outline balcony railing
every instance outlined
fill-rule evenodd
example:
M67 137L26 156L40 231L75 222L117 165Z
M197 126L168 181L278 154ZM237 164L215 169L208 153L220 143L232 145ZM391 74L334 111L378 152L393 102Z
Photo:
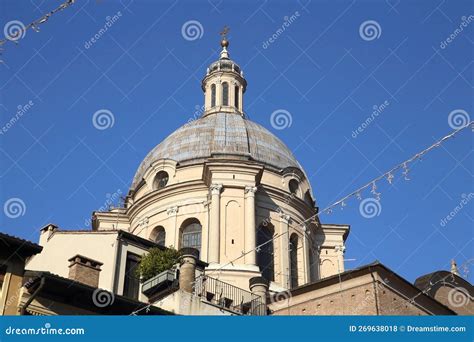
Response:
M142 292L149 297L166 288L169 288L172 284L176 282L176 271L173 269L167 270L149 279L142 284Z
M261 297L232 285L204 275L195 278L194 294L200 297L202 301L212 304L240 315L266 315L266 306Z

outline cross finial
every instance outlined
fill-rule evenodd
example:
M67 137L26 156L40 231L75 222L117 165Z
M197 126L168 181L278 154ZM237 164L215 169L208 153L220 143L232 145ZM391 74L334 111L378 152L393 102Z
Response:
M220 33L220 34L222 37L222 38L226 40L227 39L227 35L230 30L230 29L226 24L223 29Z
M228 26L226 25L220 33L220 34L222 37L221 41L221 45L223 49L223 52L226 52L227 47L229 46L229 42L227 39L227 35L230 30ZM229 56L222 56L220 57L225 57L227 58Z

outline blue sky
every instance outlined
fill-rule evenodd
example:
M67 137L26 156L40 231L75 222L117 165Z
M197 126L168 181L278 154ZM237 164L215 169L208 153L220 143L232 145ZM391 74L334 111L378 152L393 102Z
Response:
M248 84L244 100L249 117L278 135L295 154L310 178L318 206L325 207L452 131L453 122L448 119L450 113L463 119L472 118L473 54L473 7L470 1L267 1L77 1L73 6L55 15L36 32L29 30L16 44L8 43L3 46L0 87L0 202L3 208L12 199L21 199L24 206L18 216L0 210L0 230L37 242L39 227L52 221L64 229L84 229L92 211L101 207L116 192L126 193L138 165L150 149L191 118L203 101L200 82L208 65L218 57L219 32L225 24L230 26L230 55L243 68ZM373 218L362 217L357 200L349 201L346 208L321 217L322 222L351 224L346 253L346 267L353 268L377 259L411 281L422 274L449 267L452 257L461 265L473 258L473 204L468 200L446 225L439 223L473 191L472 131L467 129L410 167L410 180L406 181L397 173L393 186L381 181L381 211ZM14 20L27 24L59 5L61 1L7 1L0 4L0 24L4 27ZM112 112L114 125L100 131L93 124L93 114L104 109ZM284 109L291 117L291 125L280 130L271 125L271 113ZM199 22L197 36L183 36L182 26L191 20ZM5 126L15 116L18 106L29 107L13 125ZM353 132L370 117L374 119L357 136ZM104 34L97 34L101 29L115 14L116 18ZM360 30L361 24L368 22L376 32ZM386 107L374 117L373 106ZM276 33L289 20L284 32ZM99 39L90 44L96 33Z

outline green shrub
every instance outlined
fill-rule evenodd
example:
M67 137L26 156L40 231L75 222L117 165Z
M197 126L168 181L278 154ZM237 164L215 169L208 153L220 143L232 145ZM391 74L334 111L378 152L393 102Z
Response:
M170 269L178 262L179 258L179 252L172 247L163 250L155 247L150 249L147 254L144 254L141 260L137 270L138 274L141 278L142 282L147 280L157 275L166 270Z

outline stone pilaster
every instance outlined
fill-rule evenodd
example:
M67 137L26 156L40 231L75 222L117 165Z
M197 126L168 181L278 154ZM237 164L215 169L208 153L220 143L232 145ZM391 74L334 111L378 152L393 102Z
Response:
M303 252L304 250L303 257L305 266L304 279L304 283L307 283L311 281L311 276L310 278L311 272L310 253L311 253L310 249L310 245L311 243L309 237L309 230L305 224L303 227L304 232L303 239Z
M174 207L170 207L166 210L170 224L169 226L173 228L167 231L165 243L166 243L166 247L171 245L175 247L176 248L178 248L179 240L179 227L177 227L177 219L178 207L176 206L172 206Z
M258 188L254 186L246 186L245 189L245 252L249 254L245 254L245 264L256 265L256 239L255 214L256 216L255 207L255 194Z
M212 184L210 188L211 194L210 222L209 231L209 237L208 260L209 263L219 263L220 255L220 196L222 188L222 184Z
M281 270L280 268L281 280L282 278L281 284L283 287L290 288L290 275L289 258L290 260L289 253L289 224L290 216L284 213L280 213L280 247L281 252L280 256L281 260L280 264Z

